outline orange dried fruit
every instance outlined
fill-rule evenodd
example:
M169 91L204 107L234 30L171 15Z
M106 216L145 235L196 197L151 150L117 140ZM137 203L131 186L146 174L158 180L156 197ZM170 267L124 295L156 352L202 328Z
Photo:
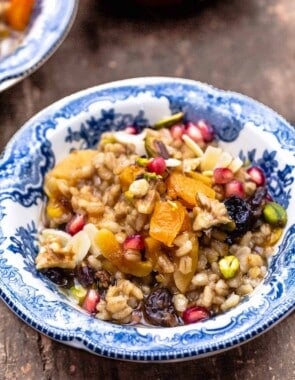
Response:
M166 245L167 246L171 246L175 238L179 233L183 225L185 219L186 213L186 209L180 202L176 201L158 201L155 206L150 222L150 236Z
M32 12L35 2L35 0L10 0L9 6L7 10L5 15L5 19L9 26L14 29L18 31L24 31L28 25L29 23Z
M187 207L194 207L197 203L197 196L196 198L197 193L201 193L205 195L210 198L215 198L215 191L211 187L207 185L203 182L197 179L189 177L177 171L171 173L166 182L168 190L168 195L173 197L174 193L175 194L184 201Z
M212 178L209 177L199 172L193 171L191 171L187 174L192 178L193 178L202 182L206 185L210 187L211 187L213 183Z
M191 220L187 211L186 211L183 223L179 232L179 233L187 231L191 231L192 229L192 227Z
M92 176L93 172L90 170L84 170L87 165L89 166L92 160L97 153L96 150L85 149L87 150L80 150L74 151L67 155L63 160L56 164L53 170L52 170L47 174L47 178L54 177L58 179L62 179L66 180L70 184L74 184L79 177L79 180L88 178Z
M157 263L159 255L162 253L162 246L161 242L151 237L150 237L145 238L146 257L151 260L151 261L154 267L156 263Z
M136 165L131 165L126 167L122 170L122 171L119 176L120 182L121 188L122 186L122 191L124 192L128 190L131 183L135 181L136 177L145 171L144 168L140 167Z
M116 239L114 233L109 230L105 229L99 229L94 238L95 242L101 253L104 257L108 260L122 272L126 274L130 274L139 277L144 277L148 275L152 270L152 263L150 260L144 261L129 261L125 258L124 253L121 246Z

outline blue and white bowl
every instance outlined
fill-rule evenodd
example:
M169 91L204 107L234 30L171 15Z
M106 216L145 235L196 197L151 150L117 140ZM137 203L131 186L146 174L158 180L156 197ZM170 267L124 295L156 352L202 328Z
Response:
M0 92L13 85L30 74L41 66L55 51L60 45L68 33L75 18L78 6L78 0L68 0L64 1L56 0L36 0L36 2L28 29L22 42L12 53L0 59Z
M212 354L234 347L255 337L272 327L295 308L295 216L294 212L295 196L294 178L295 174L295 131L284 119L268 108L251 99L236 93L222 91L194 81L174 78L148 77L121 81L94 87L70 96L50 106L35 116L21 128L8 145L2 157L0 164L0 294L6 304L25 322L40 332L60 342L111 358L139 361L172 361L196 358ZM270 261L267 276L249 297L245 297L241 304L222 315L194 324L170 328L121 326L95 319L74 306L47 280L35 269L34 260L37 253L36 239L44 197L42 186L45 173L74 148L92 148L97 144L101 132L111 129L119 129L128 124L135 124L139 127L154 123L163 117L182 109L189 119L206 118L214 125L221 145L233 154L250 160L264 169L272 196L288 210L288 223L274 255Z

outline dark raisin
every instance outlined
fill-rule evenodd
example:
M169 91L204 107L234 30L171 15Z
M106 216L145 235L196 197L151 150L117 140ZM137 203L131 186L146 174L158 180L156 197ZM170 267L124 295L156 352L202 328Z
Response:
M254 216L257 218L258 218L262 215L262 211L264 206L266 202L267 191L266 187L258 187L254 194L248 199L248 202L252 211Z
M251 229L255 221L255 219L249 203L241 198L237 196L232 196L227 198L224 203L227 209L228 214L235 224L235 229L229 234L229 238L228 242L232 242L233 239L241 236Z
M76 273L77 279L81 285L85 288L87 288L93 284L94 284L95 280L95 270L92 268L88 266L78 266L75 271Z
M165 288L157 288L151 292L144 302L144 315L147 321L153 325L160 326L168 327L172 327L178 325L178 318L174 306L172 302L172 296L169 290Z
M98 286L99 289L107 289L109 286L114 284L114 278L105 270L98 270L100 271L96 271L95 276Z
M69 288L73 285L74 272L60 268L47 268L49 269L44 269L40 272L44 275L51 281L57 285L62 287Z

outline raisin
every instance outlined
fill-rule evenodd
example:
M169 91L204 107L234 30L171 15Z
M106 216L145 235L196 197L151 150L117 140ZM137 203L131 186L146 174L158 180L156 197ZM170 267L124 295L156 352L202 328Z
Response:
M233 239L241 236L251 229L255 221L255 219L249 203L241 198L237 196L232 196L227 198L224 203L227 209L228 214L235 224L235 228L229 235L227 240L230 244Z
M62 287L69 288L73 285L73 283L74 273L71 271L59 268L47 268L49 269L44 269L40 272L44 275L51 281L57 285Z
M114 284L114 278L105 270L98 270L100 271L96 271L95 276L98 286L99 289L107 289L109 286Z
M85 288L87 288L93 284L94 284L95 280L95 270L92 268L88 266L78 266L75 271L76 273L77 279L81 285Z
M249 198L248 202L252 211L253 215L257 218L258 218L262 215L262 211L264 206L266 202L266 199L267 191L266 187L258 187L258 188L253 195Z
M144 314L147 321L153 325L160 326L168 327L172 327L178 325L178 318L174 306L172 302L172 296L169 290L165 288L157 288L151 292L147 298L144 303Z

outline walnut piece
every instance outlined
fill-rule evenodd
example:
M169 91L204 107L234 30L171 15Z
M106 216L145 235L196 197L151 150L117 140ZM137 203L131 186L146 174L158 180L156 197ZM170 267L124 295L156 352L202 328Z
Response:
M82 230L73 236L61 231L53 229L46 229L42 231L40 242L40 247L39 252L35 260L37 270L48 268L53 268L57 267L65 269L74 269L78 263L82 261L88 252L91 244L88 236L86 232Z
M196 215L195 219L193 223L193 230L198 231L207 229L219 224L225 224L231 222L231 220L228 215L227 210L224 204L218 200L209 198L200 192L198 195L197 193L198 200L198 204L193 210L195 215Z

